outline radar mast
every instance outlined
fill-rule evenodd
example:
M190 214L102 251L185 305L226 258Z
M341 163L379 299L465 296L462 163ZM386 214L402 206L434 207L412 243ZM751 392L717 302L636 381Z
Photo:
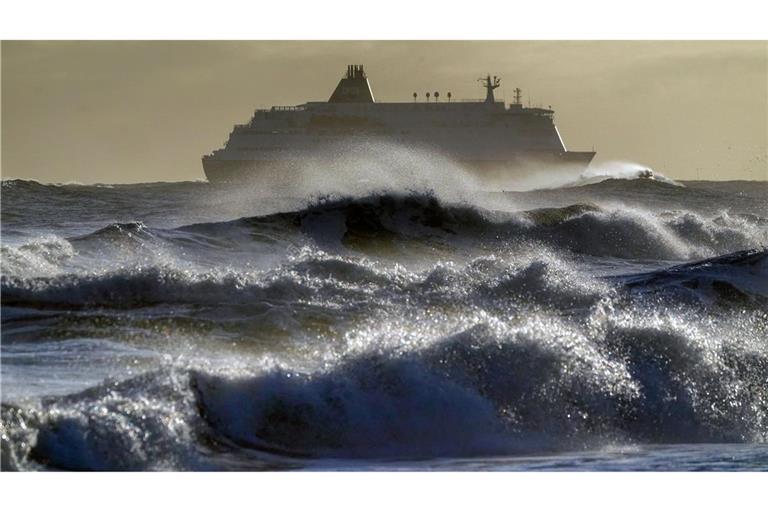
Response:
M487 91L485 102L488 103L495 103L495 100L493 90L499 87L500 83L500 77L494 76L492 80L490 75L487 75L487 77L478 79L483 85Z

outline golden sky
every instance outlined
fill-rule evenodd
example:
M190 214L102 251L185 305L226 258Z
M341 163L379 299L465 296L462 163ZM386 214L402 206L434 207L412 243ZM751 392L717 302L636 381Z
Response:
M485 94L475 79L489 72L503 77L496 98L511 101L514 87L522 87L524 101L555 108L557 125L569 150L597 150L597 163L614 160L639 162L676 179L768 179L768 42L618 41L214 41L90 41L14 42L2 42L2 176L51 182L114 183L203 179L200 156L222 145L234 123L246 122L255 108L327 100L348 64L364 64L377 101L412 101L413 91L452 91L454 98L481 98Z

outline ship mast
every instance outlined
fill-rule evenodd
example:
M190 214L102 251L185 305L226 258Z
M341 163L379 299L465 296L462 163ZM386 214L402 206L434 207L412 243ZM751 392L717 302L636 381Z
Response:
M488 77L478 79L483 85L487 91L485 102L488 103L495 103L495 100L493 90L499 87L500 81L500 77L494 76L492 81L490 74L486 76Z

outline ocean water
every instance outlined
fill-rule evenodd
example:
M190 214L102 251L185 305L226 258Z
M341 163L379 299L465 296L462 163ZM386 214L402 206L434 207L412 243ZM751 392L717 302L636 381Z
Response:
M527 192L451 194L420 189L366 190L343 194L269 196L259 189L198 182L87 186L8 180L2 182L2 468L6 470L637 470L764 470L768 468L768 189L766 182L676 182L603 176L551 189Z

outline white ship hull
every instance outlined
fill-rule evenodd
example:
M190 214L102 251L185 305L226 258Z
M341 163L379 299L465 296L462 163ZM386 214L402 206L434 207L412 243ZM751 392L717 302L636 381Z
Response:
M215 183L245 183L258 184L278 190L287 187L305 172L333 173L338 161L331 158L297 158L243 159L239 160L203 157L203 167L207 181ZM517 157L495 160L456 160L458 166L487 186L503 188L514 188L517 181L539 173L566 172L576 175L581 174L589 165L595 154L594 152L573 152L551 153L522 153Z

